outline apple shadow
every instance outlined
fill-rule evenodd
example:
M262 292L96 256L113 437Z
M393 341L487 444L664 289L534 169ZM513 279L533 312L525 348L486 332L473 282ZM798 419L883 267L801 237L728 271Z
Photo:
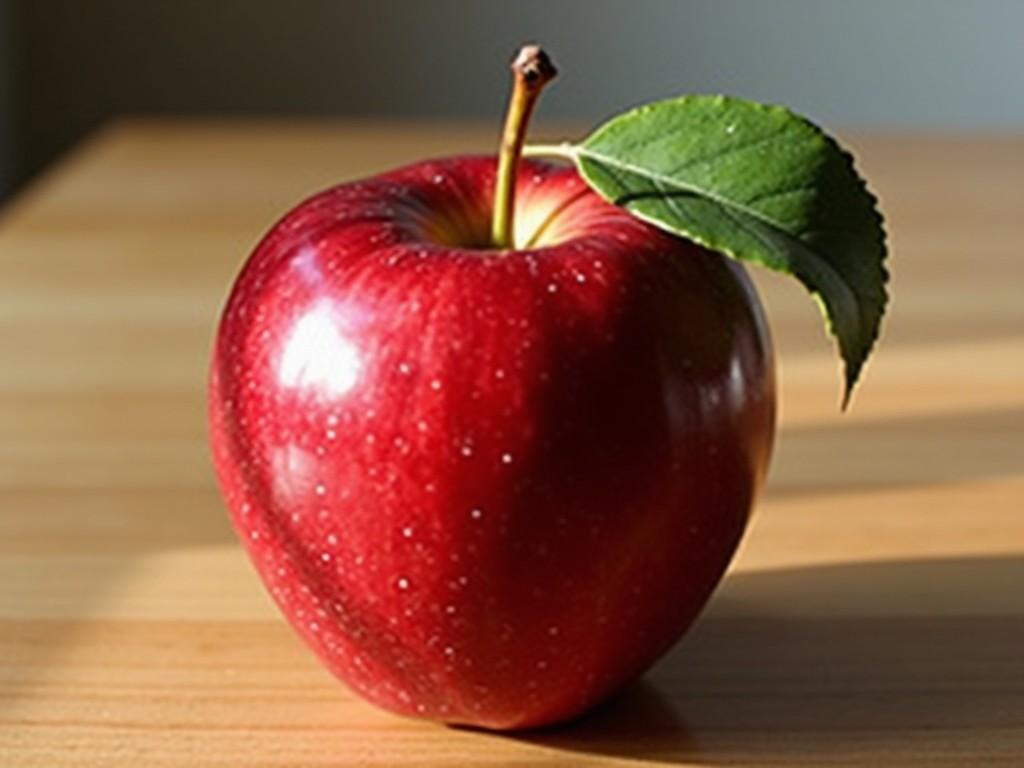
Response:
M855 757L865 764L923 764L931 760L1008 760L1024 751L1024 558L995 557L864 563L740 573L729 576L698 625L645 678L596 711L568 725L510 737L550 749L583 755L625 758L655 764L820 764Z

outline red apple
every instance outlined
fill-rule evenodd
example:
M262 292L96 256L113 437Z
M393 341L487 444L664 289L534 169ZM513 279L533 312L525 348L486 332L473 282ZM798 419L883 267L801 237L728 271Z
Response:
M495 182L494 158L463 157L427 162L329 190L299 205L274 227L249 258L231 294L218 332L210 382L211 433L217 473L237 528L260 575L288 619L330 670L371 701L398 713L501 729L543 725L575 716L638 675L671 646L698 614L736 549L769 459L774 425L774 378L769 342L759 303L740 265L650 227L592 193L574 170L533 162L521 164L515 198L515 249L488 249L488 228Z

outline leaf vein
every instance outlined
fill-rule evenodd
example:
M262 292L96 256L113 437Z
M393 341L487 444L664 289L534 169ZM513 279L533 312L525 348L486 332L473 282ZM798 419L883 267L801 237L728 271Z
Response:
M607 165L642 178L649 178L652 182L660 180L664 184L676 189L705 197L723 206L731 207L741 211L781 231L788 232L785 225L758 211L736 201L725 198L709 190L675 180L664 174L660 173L598 153L594 153L586 148L581 146L580 152L593 161Z

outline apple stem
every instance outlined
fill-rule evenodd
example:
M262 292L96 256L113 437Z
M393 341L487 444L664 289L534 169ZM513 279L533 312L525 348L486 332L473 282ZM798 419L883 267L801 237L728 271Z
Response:
M521 48L510 64L513 75L513 85L503 128L495 186L491 233L493 246L497 248L510 248L514 246L514 217L516 180L528 123L534 107L543 88L557 75L557 71L547 54L536 44L527 44Z

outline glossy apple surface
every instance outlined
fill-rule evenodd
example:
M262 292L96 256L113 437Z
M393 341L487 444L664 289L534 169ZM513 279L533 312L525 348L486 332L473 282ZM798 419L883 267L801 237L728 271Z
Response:
M525 162L518 182L517 251L485 250L495 167L493 158L464 157L424 163L331 189L299 205L274 227L247 261L230 295L217 335L210 382L211 437L217 474L234 523L261 577L288 619L331 671L369 700L398 713L495 728L533 727L576 716L643 671L676 641L705 603L736 549L769 460L774 424L774 381L770 347L758 301L742 269L727 259L657 231L591 193L574 170Z

